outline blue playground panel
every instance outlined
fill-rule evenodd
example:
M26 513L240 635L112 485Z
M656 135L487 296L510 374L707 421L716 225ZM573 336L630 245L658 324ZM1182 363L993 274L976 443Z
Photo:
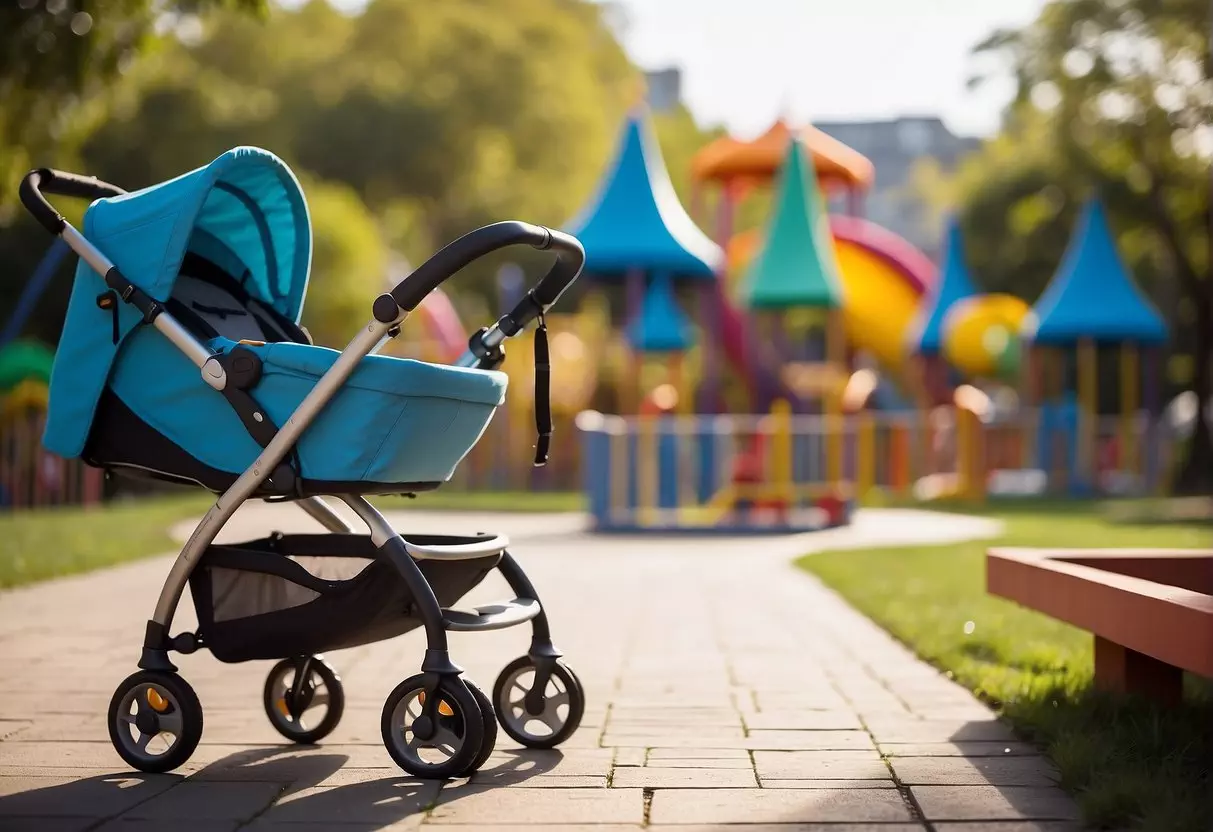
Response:
M810 514L809 508L791 508L786 523L747 523L732 516L717 525L688 525L677 518L677 510L681 507L679 482L682 477L693 478L681 488L699 506L707 504L722 485L730 482L732 471L719 468L730 459L720 446L721 436L714 429L711 420L704 419L704 429L691 432L677 432L674 419L661 419L656 422L650 441L656 450L655 481L655 504L644 507L660 513L656 522L641 522L639 455L641 451L640 439L631 425L625 431L613 434L603 430L581 430L583 446L583 481L589 510L599 531L626 532L657 531L700 533L756 533L785 534L791 531L812 531L827 527L818 520L810 521L804 516ZM824 446L819 436L795 436L793 441L795 482L801 483L821 481L813 476L824 472ZM850 522L854 506L848 502L837 525ZM623 484L614 483L613 478L620 470L627 479ZM618 493L624 499L623 505L613 504L612 497ZM622 464L612 454L625 454ZM684 470L692 464L695 470Z

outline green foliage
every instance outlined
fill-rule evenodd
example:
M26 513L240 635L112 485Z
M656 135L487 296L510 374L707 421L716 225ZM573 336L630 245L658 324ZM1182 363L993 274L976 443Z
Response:
M304 186L313 227L313 257L307 298L302 322L317 343L341 350L369 316L368 301L387 288L389 252L373 216L348 185L305 180Z
M810 555L799 562L919 654L996 707L1022 736L1043 746L1060 770L1063 787L1076 795L1087 822L1095 828L1202 832L1210 827L1210 738L1206 731L1211 686L1193 679L1186 706L1172 711L1129 698L1103 695L1093 691L1091 634L985 593L984 552L991 545L1063 547L1106 546L1207 547L1209 528L1198 524L1119 524L1095 515L1090 506L1068 503L1000 509L992 513L1007 524L999 540L938 547L864 550Z
M257 12L264 10L264 0L45 0L10 0L0 5L0 102L0 182L13 182L33 164L31 150L42 154L55 148L69 147L99 114L88 100L123 72L148 45L158 24L176 22L218 6ZM0 193L0 201L12 192L6 186Z

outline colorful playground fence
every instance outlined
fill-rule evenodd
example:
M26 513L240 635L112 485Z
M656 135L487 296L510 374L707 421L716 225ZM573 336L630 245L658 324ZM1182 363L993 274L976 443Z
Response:
M43 449L40 442L45 420L45 413L31 411L10 416L0 422L0 511L67 505L88 505L100 502L103 494L103 473L77 460L66 460Z
M865 412L848 416L800 415L777 409L768 415L680 415L623 417L587 411L576 419L582 438L582 481L596 527L603 530L678 529L755 529L810 530L845 523L856 503L882 500L981 499L1052 494L1070 496L1157 494L1166 485L1175 439L1143 412L1134 418L1106 417L1093 422L1041 409L989 421L962 407L940 409L929 414ZM1084 460L1082 431L1093 431L1094 458Z

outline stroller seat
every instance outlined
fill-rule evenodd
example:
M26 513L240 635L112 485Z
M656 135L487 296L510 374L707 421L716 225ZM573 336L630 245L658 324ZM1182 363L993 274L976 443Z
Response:
M260 361L260 377L247 391L259 412L280 428L340 353L313 344L298 324L310 268L310 226L298 184L282 163L266 152L243 148L226 154L208 167L155 187L94 203L85 215L84 232L203 344L218 356L245 349ZM263 450L224 393L209 386L188 357L123 303L103 304L105 281L82 260L78 268L58 356L53 369L45 446L65 457L79 456L91 464L124 473L198 484L215 491L227 490ZM262 484L260 496L399 493L429 490L447 480L484 431L506 392L506 375L499 373L369 354L318 415L287 458L294 476Z
M504 374L374 355L365 358L299 442L295 456L298 493L394 493L430 490L450 478L457 464L482 435L507 388ZM129 336L102 396L84 457L96 464L162 478L197 482L213 490L224 490L253 462L260 449L221 394L204 383L197 371L172 344L147 327ZM261 361L261 377L252 393L273 424L281 426L340 353L311 344L301 328L244 293L235 279L204 258L189 254L166 307L218 355L239 347L253 353Z

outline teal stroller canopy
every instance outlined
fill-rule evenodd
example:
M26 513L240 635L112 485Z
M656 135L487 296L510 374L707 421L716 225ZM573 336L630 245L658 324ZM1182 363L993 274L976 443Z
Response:
M310 269L311 236L308 212L299 183L285 163L269 151L240 146L221 155L210 164L163 183L117 197L99 199L89 207L81 233L119 268L126 278L156 300L165 301L171 295L187 253L200 255L239 279L247 294L295 322L299 321ZM83 451L99 399L120 346L142 320L137 310L121 302L102 309L98 299L109 287L82 259L78 266L51 383L50 405L44 443L49 450L70 458Z

